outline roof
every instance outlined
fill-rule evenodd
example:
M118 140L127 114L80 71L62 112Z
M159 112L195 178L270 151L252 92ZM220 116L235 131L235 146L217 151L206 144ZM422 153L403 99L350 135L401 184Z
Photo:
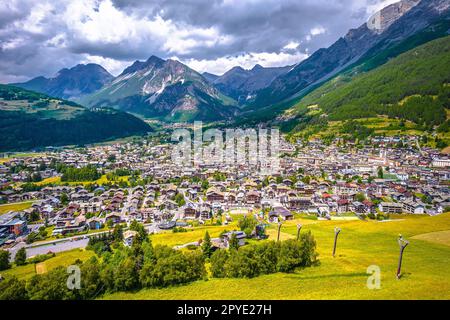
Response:
M275 207L269 212L269 216L278 216L280 215L285 217L288 216L292 216L293 214L287 209L283 207Z
M12 220L5 224L4 225L12 226L15 225L21 225L25 223L26 222L20 219L16 218Z
M138 233L136 231L132 230L129 230L125 231L123 235L124 239L130 238L132 237L136 237Z
M383 206L401 207L402 207L402 204L398 203L390 202L381 202L380 205Z
M225 233L221 236L231 238L232 234L235 234L237 239L241 239L246 238L246 235L244 231L232 231Z

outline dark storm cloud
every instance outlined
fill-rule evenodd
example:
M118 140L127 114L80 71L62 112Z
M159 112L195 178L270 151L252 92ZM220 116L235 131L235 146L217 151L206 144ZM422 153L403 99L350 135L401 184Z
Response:
M328 32L312 40L308 45L310 52L330 44L345 33L349 28L358 26L366 20L361 7L357 15L350 6L354 1L348 0L335 1L321 0L308 1L288 0L283 1L277 0L253 1L191 0L185 1L165 0L154 3L150 6L141 1L129 0L113 0L114 5L129 14L149 17L158 15L165 19L205 28L214 27L224 34L233 36L235 41L227 47L205 49L199 47L188 55L193 58L213 59L224 55L245 52L279 52L288 42L293 40L302 41L309 34L311 29L318 26L323 26Z
M367 7L391 0L340 0L336 1L320 0L248 0L186 0L182 1L168 0L153 1L125 0L107 0L62 0L57 2L32 0L11 0L0 3L0 82L21 81L39 75L50 76L63 67L70 67L81 62L91 61L103 63L106 68L116 72L130 61L144 59L153 54L166 58L175 56L183 60L207 61L246 54L268 53L273 54L285 53L297 58L296 53L313 52L319 48L328 46L346 33L350 28L357 27L366 21L368 13ZM290 42L300 45L286 48Z

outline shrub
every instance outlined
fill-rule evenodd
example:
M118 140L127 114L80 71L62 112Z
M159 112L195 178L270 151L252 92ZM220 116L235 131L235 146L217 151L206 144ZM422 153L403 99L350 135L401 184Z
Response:
M5 280L1 281L0 284L0 300L13 300L15 301L20 300L24 300L28 299L28 295L25 284L25 281L19 280L15 277Z
M56 254L54 253L50 253L46 254L43 254L37 255L31 258L27 259L27 263L40 263L45 261L51 258L56 256Z
M270 241L255 245L242 247L237 250L216 250L212 255L210 260L211 264L211 272L214 277L220 278L224 277L241 278L245 277L249 278L257 276L261 274L268 274L278 272L292 272L299 267L308 267L313 265L317 262L316 243L311 232L301 234L299 241L295 240L288 240L281 242Z

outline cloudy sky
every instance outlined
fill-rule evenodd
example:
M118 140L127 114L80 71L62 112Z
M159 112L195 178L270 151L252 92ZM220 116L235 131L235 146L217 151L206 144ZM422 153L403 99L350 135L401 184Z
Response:
M148 0L9 0L0 2L0 83L23 81L39 75L52 76L62 68L92 62L101 64L115 76L135 60L144 60L153 55L180 60L200 72L206 71L221 74L237 64L248 69L258 63L265 67L290 65L297 63L321 47L327 47L352 28L358 27L367 20L369 16L384 6L398 1L396 0Z

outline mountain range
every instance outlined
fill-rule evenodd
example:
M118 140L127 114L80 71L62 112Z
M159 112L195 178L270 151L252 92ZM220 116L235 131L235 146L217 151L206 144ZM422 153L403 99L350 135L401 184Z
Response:
M322 88L329 88L330 80L334 84L353 80L354 76L376 69L404 53L428 42L448 35L450 28L450 0L402 0L383 9L358 28L351 30L328 48L319 49L308 58L295 65L277 68L267 68L257 65L248 71L240 67L235 67L220 76L209 73L201 74L178 61L170 59L166 60L153 56L145 61L136 61L115 78L99 65L79 65L71 69L63 69L54 78L48 79L41 77L33 79L28 82L15 85L62 98L73 100L88 107L109 107L133 113L144 117L155 118L170 122L180 122L198 120L209 121L224 120L233 121L236 125L249 124L283 119L283 112L288 109L288 121L299 118L295 114L296 107L306 95ZM82 82L79 74L84 74Z
M226 95L236 100L240 105L244 105L247 101L251 99L256 92L269 86L275 78L286 73L292 69L293 66L265 68L258 64L248 71L238 66L231 69L221 76L211 77L210 73L208 75L210 83Z
M328 48L318 50L307 59L298 64L289 72L278 77L266 88L260 91L252 103L259 108L267 106L300 96L313 87L329 79L350 66L355 64L359 64L370 57L376 55L401 42L417 32L443 19L447 19L449 14L450 0L429 0L425 1L411 0L404 0L384 8L370 20L356 29L352 29L345 35ZM378 19L381 24L374 23L372 19Z
M433 132L436 140L445 139L450 140L448 112L450 104L450 35L426 43L404 53L375 69L361 73L349 71L329 81L307 95L298 104L287 110L280 118L284 131L299 137L324 136L334 137L341 133L351 134L353 138L364 138L373 132L389 134L408 133L415 134L419 132L424 134Z
M90 94L98 90L104 85L109 82L114 78L111 74L100 65L91 63L85 65L81 64L69 69L65 68L60 70L53 78L46 78L42 76L34 78L27 82L23 83L19 83L11 84L26 89L35 91L59 98L75 100L85 95Z
M104 85L101 89L79 100L82 104L90 107L107 106L142 115L146 117L159 117L167 121L211 120L230 118L237 110L234 101L224 95L207 81L202 75L176 60L164 60L152 55L148 60L135 62L124 70L120 75Z

